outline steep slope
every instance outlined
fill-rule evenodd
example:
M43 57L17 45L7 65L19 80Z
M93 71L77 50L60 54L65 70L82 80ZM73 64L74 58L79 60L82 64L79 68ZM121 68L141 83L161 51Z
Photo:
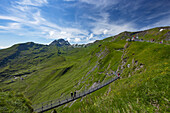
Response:
M157 32L161 38L165 40L165 36L169 31L169 29L159 32L161 28L154 28L154 29L147 30L145 35L140 35L138 31L134 33L126 32L122 33L116 36L107 38L87 45L82 47L76 48L69 45L59 46L53 43L52 45L47 46L41 45L39 49L35 49L35 45L23 50L15 57L10 59L10 62L7 62L7 65L3 65L0 70L3 80L0 84L0 88L4 91L11 90L22 92L35 104L63 97L75 91L79 92L92 87L105 81L110 78L113 78L116 71L121 73L121 80L117 81L106 87L84 98L78 100L73 103L70 103L57 109L57 111L70 112L103 112L111 110L110 112L129 111L136 112L148 111L150 110L167 111L166 105L169 104L169 92L168 94L169 87L168 83L169 79L166 79L169 71L169 45L145 42L125 42L126 39L134 35L138 34L139 38L147 39L147 34L150 40L152 37L156 37L154 34ZM0 52L11 54L4 56L1 54L4 59L11 55L16 53L17 47L14 46L6 50L1 50ZM169 35L166 44L169 44ZM4 79L4 76L9 78L11 79ZM156 99L152 103L152 98ZM160 102L160 98L165 100ZM149 31L155 31L153 34ZM156 109L158 105L160 109ZM153 69L157 69L161 71L154 70ZM13 69L17 70L12 72ZM158 87L159 90L155 89ZM154 30L158 29L158 31Z
M0 92L0 106L1 104L0 108L0 112L4 113L8 113L12 112L15 113L31 112L33 111L33 107L32 109L31 104L29 100L25 98L22 94L17 94L13 92Z
M168 26L166 27L159 27L147 30L135 32L130 32L126 31L119 34L115 36L113 37L115 38L111 37L112 38L113 38L112 42L113 40L117 40L117 41L125 39L134 37L134 36L139 38L137 39L141 39L151 41L153 38L154 40L154 42L159 42L163 40L163 43L166 44L170 44L170 27Z
M95 82L99 83L106 79L113 76L111 73L117 69L116 67L119 65L120 58L122 54L122 52L116 50L119 48L123 48L125 41L123 43L117 44L109 43L112 44L112 48L109 48L109 46L105 44L99 47L98 44L95 44L90 46L86 48L78 48L70 49L67 54L59 54L63 56L61 56L55 57L57 56L52 57L45 62L36 66L36 71L29 74L25 74L28 76L24 78L23 76L24 80L19 80L22 76L16 80L13 79L6 81L1 85L4 90L11 90L24 91L26 96L30 98L33 102L33 103L37 103L60 97L70 93L71 91L75 91L75 90L79 91L92 86ZM115 54L114 58L111 56ZM106 65L103 68L102 65ZM105 73L109 73L106 76ZM11 80L15 81L11 83ZM117 47L117 45L121 46ZM49 96L46 95L51 95Z
M170 98L169 87L170 80L168 76L169 76L170 72L169 67L170 58L169 54L170 46L168 45L156 44L144 42L129 42L127 47L124 51L120 65L118 71L123 73L121 75L122 78L109 86L104 92L106 92L100 96L97 92L89 96L88 96L80 103L75 103L71 108L67 107L63 109L61 108L57 111L68 112L107 112L116 112L114 113L121 112L169 112L169 102ZM130 66L127 65L130 64Z

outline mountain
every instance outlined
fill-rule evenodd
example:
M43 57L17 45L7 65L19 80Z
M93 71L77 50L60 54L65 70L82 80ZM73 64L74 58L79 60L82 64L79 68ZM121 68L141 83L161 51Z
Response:
M16 75L16 76L24 74L24 72L23 73L19 74L17 74L17 72L23 70L27 70L33 66L35 66L48 59L54 55L54 57L57 51L57 48L55 47L50 47L45 45L33 43L34 42L29 42L27 43L17 44L9 48L1 50L0 53L0 77L7 77L12 75ZM31 73L29 72L25 72L26 73Z
M55 40L49 45L55 45L59 47L66 46L70 46L70 43L69 42L64 40L65 39L57 39L59 40Z
M107 86L93 93L75 101L55 109L56 111L65 113L90 112L144 112L168 112L169 98L170 100L169 91L169 84L170 80L169 76L170 68L169 70L170 57L169 53L170 47L170 27L159 27L143 31L133 32L124 32L114 36L88 44L85 46L76 46L66 45L66 41L60 41L56 40L49 45L43 45L30 42L28 43L18 44L6 49L0 50L0 88L3 92L14 91L23 93L31 101L33 105L39 103L64 97L74 91L80 92L94 87L116 76L114 72L120 73L121 78ZM126 40L135 36L139 41L126 41ZM48 111L52 113L52 110Z

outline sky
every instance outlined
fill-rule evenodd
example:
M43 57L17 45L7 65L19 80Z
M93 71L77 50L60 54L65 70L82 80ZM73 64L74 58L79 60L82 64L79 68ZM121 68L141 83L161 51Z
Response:
M31 42L39 43L44 44L50 44L53 40L62 38L69 41L72 44L79 43L77 44L89 43L106 38L106 37L113 36L120 33L124 31L136 31L143 30L155 27L166 26L170 26L170 0L0 0L0 48L6 48L18 43Z

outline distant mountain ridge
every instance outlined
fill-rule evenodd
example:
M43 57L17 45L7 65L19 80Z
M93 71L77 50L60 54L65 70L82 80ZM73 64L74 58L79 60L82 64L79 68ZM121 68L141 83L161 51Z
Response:
M67 41L66 41L63 39L57 39L59 40L55 40L51 43L49 44L51 45L55 45L59 47L66 46L70 46L71 44Z

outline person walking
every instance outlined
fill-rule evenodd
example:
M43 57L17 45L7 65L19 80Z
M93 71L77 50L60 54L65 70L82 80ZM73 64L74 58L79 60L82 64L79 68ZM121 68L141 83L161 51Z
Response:
M76 97L76 92L74 92L74 97Z
M71 91L71 98L73 98L73 93Z
M118 77L120 77L120 73L118 73Z

